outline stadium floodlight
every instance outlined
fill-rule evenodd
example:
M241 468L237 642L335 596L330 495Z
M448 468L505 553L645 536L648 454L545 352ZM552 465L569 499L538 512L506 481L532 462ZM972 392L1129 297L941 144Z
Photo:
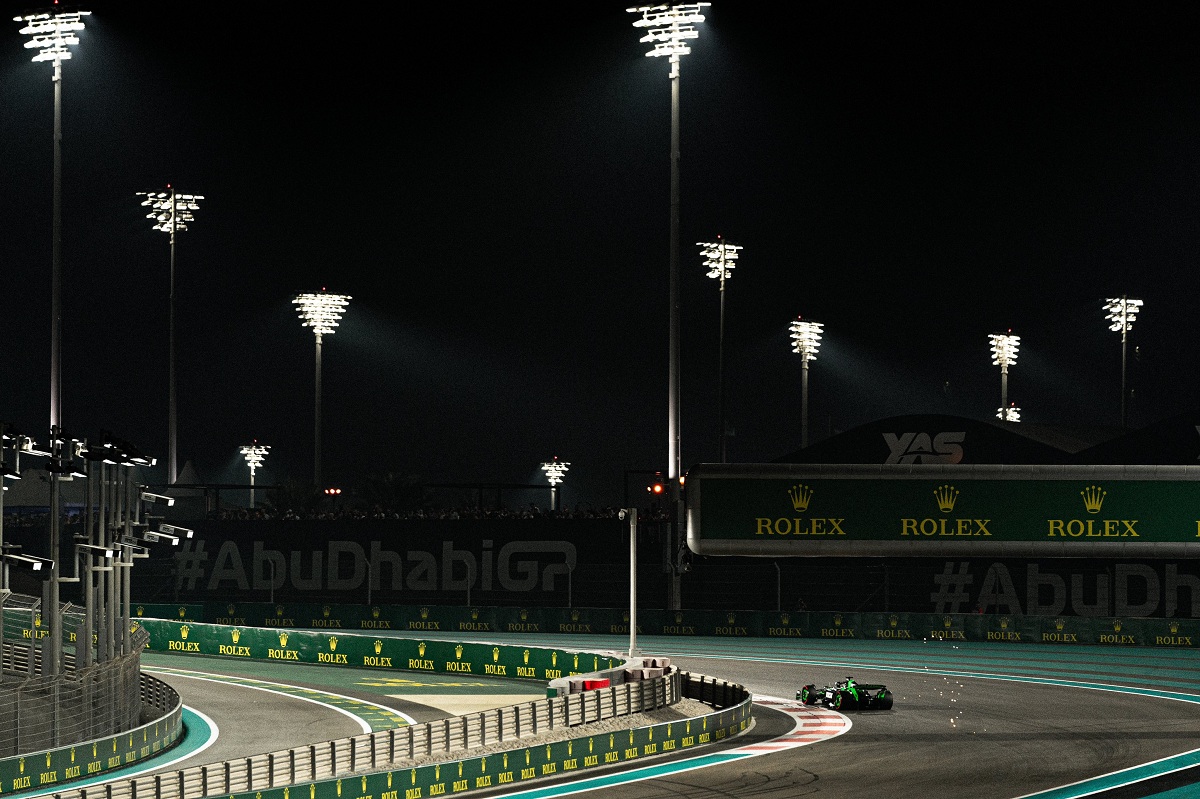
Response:
M679 234L680 222L680 58L689 53L688 41L698 38L698 32L694 25L705 20L700 11L711 3L698 2L682 4L629 7L627 12L639 14L632 26L647 31L639 41L653 45L646 57L667 57L669 64L671 125L670 132L669 228L668 335L669 366L668 371L668 448L667 471L670 483L672 511L670 525L671 547L673 551L683 552L683 509L678 480L682 475L682 462L680 425L681 407L680 374L680 327L681 307ZM682 604L680 570L673 567L667 600L669 609L679 609Z
M1106 312L1106 320L1110 322L1109 330L1121 333L1121 402L1120 407L1122 428L1127 427L1127 417L1126 402L1127 398L1126 377L1127 355L1127 337L1134 321L1143 304L1142 300L1129 298L1122 296L1118 298L1106 298L1103 308Z
M543 463L540 468L544 471L551 488L551 511L556 510L557 505L556 501L557 485L563 481L563 476L570 466L570 462L560 462L556 456L552 461Z
M323 292L301 294L294 298L293 302L297 307L303 326L311 328L315 336L315 401L314 444L314 485L320 486L322 481L321 456L321 410L322 394L321 369L322 339L324 335L332 335L336 328L351 299L350 295L330 294Z
M790 336L792 340L793 352L801 356L802 364L801 413L801 447L806 448L808 444L808 380L809 362L816 359L822 336L823 323L807 320L800 317L790 325Z
M639 41L653 46L645 55L651 57L667 57L671 67L670 77L677 78L680 56L691 53L686 42L698 38L699 32L691 25L705 21L700 9L712 5L708 2L633 7L626 9L631 13L640 13L642 17L633 23L634 27L645 28L647 32Z
M113 548L99 545L87 544L77 544L76 548L94 556L106 559L111 559L115 557L117 553Z
M168 541L173 547L179 544L179 537L169 533L158 531L153 531L147 530L142 535L141 540L149 543L153 543L161 541Z
M199 201L204 199L203 195L181 194L169 185L166 191L153 191L137 192L136 195L146 198L140 204L151 209L146 217L154 222L152 229L169 233L170 258L169 269L168 380L168 485L177 482L177 426L175 328L175 274L176 232L187 231L187 224L194 221L194 211L199 210Z
M250 473L250 508L255 509L255 494L254 490L256 469L264 462L265 458L269 451L270 447L266 445L258 445L256 440L250 445L241 446L240 451L246 460Z
M1001 392L1000 417L1005 421L1016 421L1007 418L1008 414L1005 410L1008 406L1007 391L1008 368L1016 363L1020 342L1020 337L1012 334L1011 329L1006 333L989 334L990 349L992 356L992 364L1000 366L1001 370Z
M147 491L142 491L140 497L143 502L150 502L156 504L163 504L169 506L173 506L175 501L173 497L168 496Z
M724 362L723 349L725 321L725 281L731 277L741 246L720 241L713 243L697 242L704 260L703 264L708 270L707 277L718 280L719 292L718 378L718 422L720 459L722 463L727 462L726 449L727 435L725 419L725 394L723 384Z

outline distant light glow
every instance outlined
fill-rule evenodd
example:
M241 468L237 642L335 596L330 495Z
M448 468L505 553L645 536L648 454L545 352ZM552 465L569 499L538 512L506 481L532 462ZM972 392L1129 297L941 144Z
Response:
M57 64L71 58L70 46L79 45L79 40L74 32L83 30L85 26L82 17L92 13L87 11L40 13L14 17L14 21L27 23L19 32L32 38L24 44L24 48L39 50L32 58L34 62L51 61Z
M545 472L549 484L553 487L562 482L563 482L563 476L570 466L570 462L561 462L556 458L552 461L541 464L541 469Z
M137 196L141 196L146 198L141 204L152 209L145 217L154 221L153 229L169 233L188 230L187 224L195 221L193 212L199 209L199 201L204 199L203 195L183 194L171 190L155 192L136 192Z
M1127 333L1131 329L1137 314L1143 304L1143 300L1120 297L1120 298L1107 298L1103 307L1107 314L1106 318L1110 323L1109 329L1115 332Z
M699 12L702 8L712 4L708 2L699 2L671 5L663 5L632 7L626 10L631 13L640 13L642 17L633 23L634 27L647 28L647 33L639 41L654 45L645 55L653 57L667 56L672 65L678 64L680 56L690 53L690 48L685 44L686 40L698 38L698 31L690 25L704 21L704 16ZM671 74L673 78L677 74L673 65Z
M1013 404L1006 408L1002 407L998 409L996 416L1003 421L1016 423L1020 421L1020 408Z
M305 293L297 296L292 303L298 307L299 316L304 326L312 328L317 337L333 334L351 298L347 295L320 293Z
M253 478L256 469L262 465L271 446L254 444L242 446L239 450L246 460Z
M993 359L992 364L1000 366L1005 369L1016 363L1020 341L1020 336L1008 334L989 334L989 340Z
M793 342L793 351L801 356L805 363L815 360L820 345L823 323L799 319L791 323L791 332L790 336Z
M723 242L709 243L697 242L697 246L701 247L701 256L705 259L703 265L709 269L706 277L724 280L731 278L732 274L731 270L735 268L737 264L731 263L739 257L737 252L744 247Z

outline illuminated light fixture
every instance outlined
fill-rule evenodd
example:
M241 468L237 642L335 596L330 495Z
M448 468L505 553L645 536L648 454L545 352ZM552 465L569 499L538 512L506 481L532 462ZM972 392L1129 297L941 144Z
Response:
M151 191L137 192L136 196L145 197L140 205L151 208L146 217L154 222L152 229L166 232L170 238L168 353L168 391L169 395L168 422L168 484L174 484L177 479L177 421L175 337L175 258L176 232L187 231L187 224L194 221L194 211L199 210L199 201L204 199L203 195L183 194L168 186L166 191Z
M143 502L149 502L157 504L163 504L169 506L173 506L175 501L173 497L168 496L147 491L142 491L140 497Z
M3 561L8 563L26 568L35 571L53 571L54 565L54 561L45 558L17 553L5 552L2 557Z
M180 538L192 539L194 535L194 530L187 528L164 523L159 523L157 532L177 536Z
M997 333L989 335L990 348L992 356L992 364L1000 366L1001 370L1001 393L1000 418L1009 422L1005 410L1009 404L1007 398L1007 388L1008 368L1016 363L1020 342L1020 337L1012 334L1011 329L1006 333Z
M725 321L725 281L730 278L741 246L719 241L714 243L697 242L697 246L701 247L701 255L704 259L703 265L708 269L707 277L718 280L720 302L719 321L718 370L718 422L720 462L726 462L726 449L727 433L725 419L725 396L723 384L724 363L723 348Z
M351 296L345 295L322 293L311 293L301 294L293 299L303 325L312 329L315 336L315 396L314 449L314 486L320 486L322 482L321 443L321 412L322 392L321 371L322 339L324 335L332 335L348 305Z
M809 363L816 359L822 336L823 323L806 320L800 317L791 323L790 332L793 352L801 356L802 362L801 439L801 447L805 448L808 444L808 379Z
M642 17L633 23L634 27L645 28L647 33L638 41L652 45L652 49L645 54L650 57L667 57L672 66L670 74L672 78L678 77L678 65L680 56L691 53L686 41L698 38L698 31L691 25L705 21L700 9L712 5L708 2L632 7L626 10L631 13L640 13Z
M544 471L551 488L551 511L556 510L557 506L556 498L557 494L557 485L562 482L564 474L569 470L570 462L560 462L556 456L552 461L548 462L542 463L540 468Z
M255 508L255 494L254 490L256 469L262 465L268 452L271 447L264 445L258 445L256 441L250 445L241 446L240 451L246 461L250 471L250 509Z
M1122 356L1121 365L1121 425L1123 429L1127 426L1127 417L1126 402L1127 398L1126 377L1127 353L1127 337L1135 319L1143 304L1143 300L1127 298L1123 296L1118 298L1106 298L1103 309L1106 313L1106 320L1110 322L1109 330L1121 333Z
M98 545L86 544L76 544L77 548L97 557L107 559L111 559L116 556L116 552L113 548Z
M55 12L53 13L37 13L24 16L13 17L14 21L27 23L19 32L32 38L24 44L24 48L38 51L32 58L33 62L52 61L56 66L62 61L69 60L72 56L68 47L80 44L75 33L83 30L85 26L82 17L90 15L88 11Z
M998 409L996 416L1003 421L1015 423L1020 422L1020 408L1013 403L1006 407L1002 407Z

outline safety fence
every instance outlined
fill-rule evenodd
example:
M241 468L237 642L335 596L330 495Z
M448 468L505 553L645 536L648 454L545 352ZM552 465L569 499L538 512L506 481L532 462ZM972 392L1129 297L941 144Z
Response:
M477 713L180 770L56 792L55 799L199 799L210 796L270 797L269 792L303 784L313 799L341 797L341 780L355 775L365 782L386 779L387 784L406 782L413 797L488 787L619 762L713 742L748 728L750 695L741 685L673 670L663 676L539 700ZM683 697L702 699L717 709L713 715L596 735L586 735L588 724L670 706ZM513 750L459 760L479 748L512 742ZM442 773L457 775L447 792ZM552 742L543 744L533 739L557 732ZM583 737L570 737L570 731L585 733Z
M77 670L74 655L64 657L63 671L56 674L41 674L41 653L36 645L4 641L0 658L4 664L4 676L0 684L0 758L84 742L127 731L137 726L141 715L143 695L147 692L154 695L157 710L169 710L170 699L162 697L163 688L144 685L140 673L140 649L149 636L142 631L133 638L139 650Z

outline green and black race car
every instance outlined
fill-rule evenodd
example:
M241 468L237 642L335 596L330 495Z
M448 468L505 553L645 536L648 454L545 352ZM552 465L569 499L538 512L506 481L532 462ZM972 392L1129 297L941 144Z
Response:
M893 696L883 684L862 684L849 677L844 680L836 682L833 686L818 687L812 684L806 685L796 693L796 698L807 705L821 704L838 711L851 710L887 710L893 707Z

